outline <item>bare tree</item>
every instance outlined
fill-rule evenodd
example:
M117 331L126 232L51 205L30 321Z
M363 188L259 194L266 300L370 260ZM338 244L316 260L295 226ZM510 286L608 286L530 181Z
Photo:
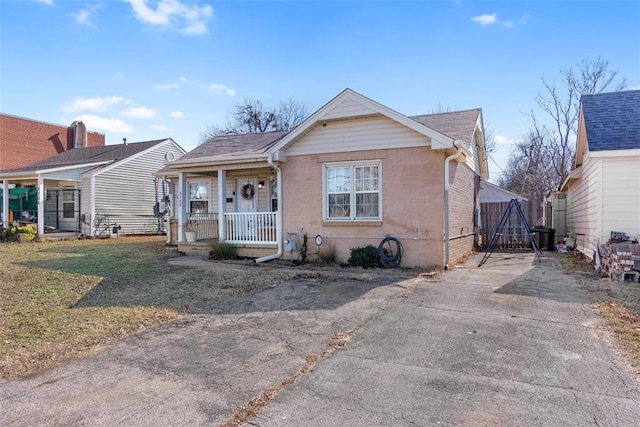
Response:
M280 130L286 130L288 131L294 128L305 120L310 115L305 105L299 101L291 99L285 100L287 101L280 100L279 106L276 114L277 126Z
M600 93L609 88L614 91L624 90L627 80L623 78L613 86L618 74L617 70L609 70L609 62L598 57L595 59L583 59L574 67L565 68L560 70L560 85L557 85L555 79L550 80L543 75L541 78L545 91L536 96L535 101L542 111L550 118L553 127L552 138L555 146L553 150L557 176L557 188L566 177L570 170L574 154L574 140L577 130L580 97L583 95ZM539 124L534 113L531 111L532 126L538 128Z
M553 190L555 185L555 169L547 160L552 154L551 132L544 126L532 127L524 137L517 142L509 160L507 167L508 174L503 175L499 181L500 186L533 200L542 201L546 194Z
M600 93L607 89L618 91L624 89L626 82L624 78L614 84L618 76L617 71L609 70L609 62L599 58L593 59L584 59L574 67L561 69L559 83L542 75L544 91L536 96L535 102L549 121L549 125L544 124L533 110L528 114L531 120L531 127L521 142L517 143L505 172L500 181L499 185L540 202L548 192L558 189L570 171L574 156L579 110L579 102L582 95Z
M290 99L285 101L281 100L277 108L268 108L263 105L261 101L244 98L242 102L235 104L229 114L229 118L228 122L224 127L210 126L200 134L200 143L203 143L218 135L256 133L281 130L290 130L304 121L309 114L304 103Z

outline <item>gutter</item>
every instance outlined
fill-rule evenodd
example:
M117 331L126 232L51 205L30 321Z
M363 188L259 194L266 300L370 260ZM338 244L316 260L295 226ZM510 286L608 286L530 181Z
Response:
M449 270L450 252L450 237L449 204L449 179L450 175L449 168L449 163L464 153L464 145L458 141L454 141L454 145L457 149L456 153L450 155L445 159L444 176L444 193L445 215L445 262L444 266L445 270Z
M258 258L254 261L257 263L261 263L275 259L280 258L283 252L282 232L283 226L282 212L283 208L282 199L282 171L280 167L273 162L273 154L269 154L267 160L268 164L274 169L276 170L277 178L276 176L277 184L277 199L278 209L276 213L277 217L276 223L277 231L277 253Z
M269 158L273 156L273 154L264 155L264 153L252 154L254 153L225 157L226 158L214 157L205 157L193 159L186 159L184 160L180 159L166 163L166 167L177 169L181 169L195 167L217 166L243 163L269 161Z

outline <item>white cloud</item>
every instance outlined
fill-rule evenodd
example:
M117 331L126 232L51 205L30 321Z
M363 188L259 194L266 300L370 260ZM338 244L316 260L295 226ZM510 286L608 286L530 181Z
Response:
M493 24L497 22L496 12L492 14L483 14L478 16L474 16L472 19L473 21L478 23L483 26L485 26Z
M42 3L49 5L53 5L54 4L53 0L36 0L37 2Z
M195 82L193 82L186 78L182 76L181 76L179 80L180 80L180 82L188 84L195 84Z
M167 132L171 130L165 126L161 125L154 125L150 126L152 129L163 132Z
M126 117L141 119L146 119L155 117L159 114L157 109L155 109L139 106L141 107L133 107L123 112L123 115Z
M520 25L525 25L530 17L530 13L526 11L519 19L515 20L499 20L496 13L488 14L484 14L472 17L472 21L476 22L483 26L498 24L508 29L516 28L516 23Z
M164 90L165 90L177 88L179 87L179 84L175 82L167 84L157 84L153 86L157 89Z
M144 24L161 28L174 30L184 34L203 34L207 32L206 22L213 16L213 8L209 5L198 6L197 4L187 4L187 2L178 0L122 0L131 4L137 19Z
M83 121L87 128L93 130L105 131L115 133L132 134L134 133L133 126L117 118L109 118L92 115L79 115L70 120L65 118L60 119L64 123L70 123L77 120Z
M184 113L178 110L175 110L170 112L170 116L173 118L181 118L185 117Z
M91 27L95 27L94 23L91 21L91 17L100 9L101 5L97 4L88 6L83 9L80 9L76 12L71 14L75 19L77 23L86 26Z
M210 84L208 87L209 91L216 95L226 93L226 95L231 96L235 95L235 90L226 86L227 85L217 84Z
M64 111L69 112L94 111L100 112L105 111L110 107L118 104L124 101L124 98L120 96L113 96L111 97L78 98L77 98L70 104L61 107Z
M494 140L497 145L512 145L517 141L514 139L508 138L501 135L495 135Z
M123 78L124 76L125 75L121 72L117 72L115 75L116 78Z

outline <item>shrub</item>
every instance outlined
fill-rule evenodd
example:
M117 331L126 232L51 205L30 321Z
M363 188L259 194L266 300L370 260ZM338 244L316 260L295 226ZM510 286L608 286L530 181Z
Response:
M355 267L370 268L380 267L381 266L379 253L377 248L371 245L370 245L364 247L352 248L350 256L348 262L350 265Z
M327 248L319 251L318 258L321 263L330 264L335 264L336 262L337 256L335 248L331 245L330 244Z
M227 260L232 260L237 258L237 248L233 245L225 243L219 242L215 242L210 245L211 249L209 253L212 259Z
M8 241L18 241L18 234L23 233L27 235L26 241L30 242L36 239L37 233L37 227L34 225L26 225L22 226L11 226L6 229L5 234L6 232L6 237Z

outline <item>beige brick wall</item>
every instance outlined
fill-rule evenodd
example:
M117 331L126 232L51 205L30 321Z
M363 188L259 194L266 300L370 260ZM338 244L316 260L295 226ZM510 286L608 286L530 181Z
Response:
M308 233L309 239L309 254L317 250L312 238L319 233L324 237L323 248L330 245L336 250L338 262L346 262L352 248L370 244L377 246L387 234L400 239L405 250L401 265L405 267L444 265L444 189L443 185L444 167L444 154L426 147L386 150L375 150L302 156L290 156L283 165L283 184L284 232ZM325 162L352 161L359 160L382 160L382 222L360 223L353 221L341 223L323 221L322 167ZM282 256L289 258L289 252Z
M473 171L464 164L451 161L449 197L450 227L450 268L473 251L474 237L474 204L476 200L474 179L475 175Z

